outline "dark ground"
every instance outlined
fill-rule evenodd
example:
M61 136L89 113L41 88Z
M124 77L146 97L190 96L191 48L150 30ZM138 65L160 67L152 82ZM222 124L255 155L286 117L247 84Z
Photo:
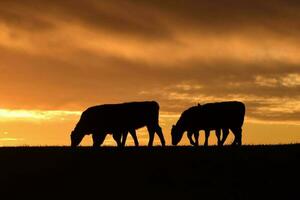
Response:
M261 146L224 147L220 148L214 146L206 148L202 147L197 148L189 147L158 147L150 148L142 147L138 148L128 147L121 149L113 147L102 147L98 150L94 150L88 147L73 149L66 147L6 147L0 148L0 196L21 197L25 199L37 198L42 199L59 199L63 197L70 199L156 199L233 199L300 199L300 178L300 144L293 145Z

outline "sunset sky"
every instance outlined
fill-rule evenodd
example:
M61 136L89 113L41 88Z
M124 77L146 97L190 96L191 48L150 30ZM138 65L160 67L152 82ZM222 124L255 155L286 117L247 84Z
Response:
M256 144L300 143L300 2L296 0L274 0L270 1L252 0L226 0L222 1L174 0L84 0L0 0L0 146L23 145L70 145L70 133L79 119L81 112L90 106L100 104L152 100L158 101L160 105L160 121L168 146L170 142L170 128L177 120L182 111L194 105L217 101L240 100L246 104L246 116L243 135L243 143ZM141 144L146 145L148 141L147 129L139 129L137 135ZM105 140L105 145L116 145L110 136ZM86 136L82 144L91 145L91 137ZM215 144L215 135L211 134L210 144ZM133 142L129 135L127 144L132 146ZM188 144L185 136L180 145ZM232 136L227 139L227 144L233 141ZM201 145L204 136L201 131ZM157 136L154 141L159 144Z

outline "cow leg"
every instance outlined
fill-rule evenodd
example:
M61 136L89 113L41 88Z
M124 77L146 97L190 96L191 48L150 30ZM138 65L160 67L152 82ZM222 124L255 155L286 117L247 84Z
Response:
M149 139L148 146L151 147L153 146L154 135L155 133L154 129L151 127L147 126L147 127L149 134Z
M199 131L194 131L195 145L195 146L199 146Z
M192 135L193 137L193 131L189 130L187 133L187 136L189 140L191 145L195 146L196 144L193 140Z
M234 134L235 138L232 144L232 145L236 145L241 146L242 144L242 140L241 142L242 138L242 129L241 127L239 128L235 128L231 129Z
M241 146L242 144L242 128L240 128L242 127L238 128L238 145Z
M215 131L217 139L217 145L220 146L222 145L221 142L220 138L221 134L221 129L216 129Z
M128 133L128 131L124 131L122 135L122 144L121 144L123 148L125 146Z
M236 128L231 128L230 130L233 132L234 136L234 140L231 145L233 146L237 145L238 135L237 137L238 133L238 129Z
M92 134L93 143L93 147L96 148L100 146L101 146L101 145L103 142L106 136L106 135L105 133L102 133L98 134Z
M223 136L221 141L221 145L223 145L227 138L229 133L229 129L227 128L223 128L222 130Z
M135 146L139 146L139 143L136 135L136 131L137 130L133 129L129 131L134 141L135 145Z
M162 146L165 146L165 141L162 131L161 127L158 125L157 125L155 129L155 131L159 137L160 141Z
M207 129L205 131L205 141L204 146L208 146L208 140L210 133L210 131L211 130Z
M117 143L117 145L118 147L122 147L121 138L122 133L123 132L117 131L113 133L113 138Z
M237 144L238 146L242 146L242 132L243 132L242 128L238 128L237 132L238 130L237 135Z

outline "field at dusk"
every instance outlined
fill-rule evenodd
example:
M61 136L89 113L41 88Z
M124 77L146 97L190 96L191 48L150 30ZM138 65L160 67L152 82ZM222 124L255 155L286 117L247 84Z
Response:
M150 148L142 147L138 148L128 147L121 149L110 147L106 147L96 150L89 148L72 149L68 147L20 147L0 148L1 196L29 198L37 198L58 199L62 198L101 199L106 198L115 199L119 198L126 199L220 199L228 200L235 199L294 199L298 194L299 167L300 145L245 146L235 148L228 146L221 148L214 146L207 148L201 147L197 148L184 146L180 147L168 147L164 148L158 147Z
M300 40L300 2L291 0L274 0L270 1L250 0L227 0L220 2L188 0L141 1L127 0L114 0L106 1L88 0L84 1L76 0L29 0L25 2L21 0L0 1L0 146L9 146L70 145L69 136L84 110L91 106L104 104L137 101L157 101L160 106L160 123L166 139L170 143L170 131L182 112L192 106L213 102L228 101L242 101L246 104L243 144L267 144L300 143ZM148 140L146 131L142 130L138 135L142 145L146 145ZM108 139L106 145L113 145L115 141ZM184 137L181 145L190 144ZM89 139L82 143L90 146Z

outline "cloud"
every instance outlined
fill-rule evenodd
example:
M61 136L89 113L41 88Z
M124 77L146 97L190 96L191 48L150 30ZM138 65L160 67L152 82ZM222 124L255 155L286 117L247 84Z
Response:
M77 0L73 1L44 1L30 0L25 3L23 3L18 0L12 0L14 1L2 2L0 4L2 14L0 15L3 22L12 26L30 31L32 28L37 31L48 29L55 29L57 24L62 23L75 23L88 28L95 29L109 33L113 32L124 35L133 35L134 37L151 38L157 38L169 36L169 32L166 26L159 20L157 15L151 10L132 2L127 1L116 1L102 2L91 0L82 2ZM146 23L150 21L152 23Z
M17 0L0 1L0 49L1 61L0 65L1 95L1 107L9 109L50 110L71 110L78 111L94 104L151 99L159 101L163 112L169 112L177 115L186 108L198 102L204 102L238 99L247 103L249 117L268 120L299 120L298 115L299 109L293 105L299 104L300 50L299 36L300 24L300 3L296 1L274 1L270 2L229 0L216 3L211 1L122 1L118 0L108 1L44 1L30 0L25 3Z
M264 2L257 0L248 0L244 1L232 0L228 0L216 3L208 1L183 0L175 1L170 0L160 1L155 0L150 2L145 0L140 1L128 0L127 1L115 0L107 2L91 0L86 1L72 0L63 1L55 0L47 1L29 0L22 4L20 0L2 1L1 6L2 10L8 12L1 14L4 16L8 15L7 20L14 20L18 22L27 21L31 23L36 16L52 16L62 20L79 21L84 24L88 24L101 28L105 27L117 31L124 31L141 32L147 34L155 33L164 29L164 24L161 22L166 22L177 25L187 25L184 27L192 27L196 26L202 28L204 27L210 30L222 30L226 29L229 31L237 29L237 27L246 28L250 27L257 28L261 26L274 30L278 30L278 32L291 33L297 30L297 26L292 25L300 25L298 20L289 20L299 16L299 2L292 0L285 1L281 0L277 0L270 2ZM31 15L24 15L24 18L13 17L7 13L19 13L19 15L31 13ZM291 30L283 29L281 26L295 28Z

